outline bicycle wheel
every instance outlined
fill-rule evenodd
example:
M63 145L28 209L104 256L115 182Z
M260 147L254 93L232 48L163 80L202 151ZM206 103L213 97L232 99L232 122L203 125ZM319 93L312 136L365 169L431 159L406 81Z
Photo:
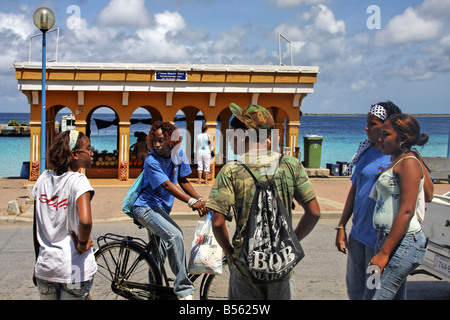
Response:
M230 275L230 272L227 259L224 257L223 262L222 275L213 275L209 274L205 275L202 279L200 293L200 300L228 300L228 291Z
M161 285L161 277L158 269L152 257L140 247L131 243L113 242L109 242L99 248L95 253L95 258L97 263L98 269L94 279L91 294L92 299L99 300L125 299L135 299L139 300L154 299L158 299L157 295L149 289L149 284Z

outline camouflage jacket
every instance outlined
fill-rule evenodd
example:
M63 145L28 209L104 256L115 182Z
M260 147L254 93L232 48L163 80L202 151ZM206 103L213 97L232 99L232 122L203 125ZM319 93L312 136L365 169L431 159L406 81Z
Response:
M242 165L237 162L232 162L225 165L218 174L215 181L206 205L209 208L214 211L225 215L229 215L232 207L236 219L237 227L232 242L234 249L233 259L240 274L245 276L245 269L238 259L239 259L241 248L241 244L245 241L246 227L254 194L256 189L255 184L252 178ZM290 217L292 217L292 205L294 197L298 203L306 203L314 199L316 196L306 172L299 160L293 157L284 156L278 169L280 154L272 152L267 153L269 154L260 155L248 153L240 157L238 160L245 163L253 173L257 179L263 181L273 177L277 186L278 193L288 212Z

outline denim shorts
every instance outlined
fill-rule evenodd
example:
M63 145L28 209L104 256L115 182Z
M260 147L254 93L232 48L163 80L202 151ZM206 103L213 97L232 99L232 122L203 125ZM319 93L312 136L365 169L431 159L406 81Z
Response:
M86 281L78 283L59 283L48 281L42 279L36 278L37 286L40 296L41 300L88 300L93 281L93 279Z
M373 298L375 300L390 300L395 298L401 286L404 288L401 298L406 300L406 280L408 275L424 262L426 251L426 247L427 241L426 237L422 231L412 234L406 234L390 259L383 271L378 288L377 289ZM378 234L377 245L377 252L380 252L382 246L387 238L388 234L379 232Z

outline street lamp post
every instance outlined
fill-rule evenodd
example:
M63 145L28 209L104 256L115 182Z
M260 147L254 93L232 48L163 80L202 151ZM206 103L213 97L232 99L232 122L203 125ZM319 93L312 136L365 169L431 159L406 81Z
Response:
M55 22L55 15L49 8L41 7L35 11L33 18L34 23L38 29L42 31L42 77L41 100L41 128L40 151L40 174L45 170L46 161L45 163L46 141L46 34L53 26Z

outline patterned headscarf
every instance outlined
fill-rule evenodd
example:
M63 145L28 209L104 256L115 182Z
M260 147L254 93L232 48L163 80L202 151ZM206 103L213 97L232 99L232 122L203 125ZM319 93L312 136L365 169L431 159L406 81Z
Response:
M374 143L368 140L366 140L361 142L355 154L352 158L351 162L348 166L344 174L345 175L349 175L353 167L357 164L361 157L368 148L374 145ZM373 115L382 121L386 121L388 114L386 110L383 106L379 105L373 105L369 111L370 112L368 113Z
M369 113L375 116L384 122L385 121L387 120L388 114L386 110L383 106L379 105L373 105L370 110Z
M78 139L79 135L80 132L75 130L70 130L69 139L69 145L71 152L74 149Z

